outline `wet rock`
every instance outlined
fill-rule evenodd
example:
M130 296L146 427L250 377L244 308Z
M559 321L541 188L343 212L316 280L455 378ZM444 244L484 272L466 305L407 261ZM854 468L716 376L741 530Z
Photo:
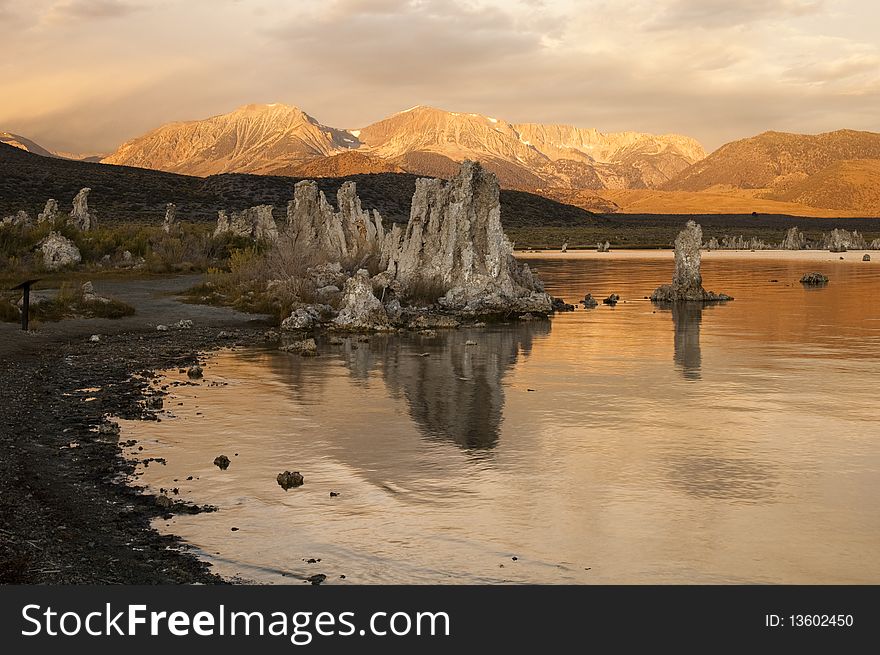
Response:
M823 286L829 283L829 278L825 275L819 272L814 272L810 273L804 274L800 280L801 284L808 286Z
M48 236L40 242L40 251L42 255L43 265L48 271L55 271L78 264L83 260L80 252L76 245L70 240L56 232L51 232Z
M303 485L304 483L304 477L298 472L291 472L286 470L283 472L278 474L276 478L277 483L285 490Z
M279 347L280 351L294 354L298 354L305 357L310 356L318 356L317 345L314 338L305 339L294 341Z
M461 324L458 318L446 314L432 313L420 314L416 316L409 322L408 327L413 330L457 329Z
M568 246L567 242L565 243L563 243L561 247L561 252L566 254Z
M598 242L597 245L597 252L604 253L606 252L610 252L610 242L606 241L604 243L602 242Z
M197 365L190 366L187 370L187 376L192 379L199 379L203 377L203 368L196 364Z
M88 203L88 197L91 189L87 187L81 189L75 197L73 201L73 208L69 215L68 224L82 231L89 231L97 228L97 216L89 210Z
M42 212L38 214L37 221L38 224L47 223L54 224L58 217L59 213L57 200L53 199L48 199Z
M675 241L675 268L672 284L659 287L652 293L651 300L655 302L676 302L685 301L708 302L732 300L730 296L706 291L702 286L701 267L701 257L702 231L699 225L689 220L684 229L680 232Z
M330 497L338 497L340 494L338 492L330 491L329 494Z
M176 229L176 205L173 203L167 203L165 214L162 226L163 231L167 234L169 234Z
M353 277L346 281L340 310L333 322L337 327L349 330L389 330L389 320L382 302L375 296L368 272L364 269L359 269Z
M328 577L324 574L319 573L308 577L306 580L312 584L316 586L322 584Z
M871 256L868 254L866 252L863 256L862 261L865 262L870 262L871 260Z
M598 306L598 301L589 293L585 295L584 299L580 301L580 304L583 304L586 309L594 308Z
M612 294L605 298L602 302L607 305L614 306L619 302L620 298L619 294Z
M528 267L514 259L512 245L503 232L500 217L499 187L496 177L475 162L465 161L455 178L447 182L435 179L418 179L413 197L410 216L403 237L388 256L387 274L404 298L410 295L424 295L427 289L438 295L437 302L445 308L472 313L522 311L551 312L551 300Z
M103 422L98 427L98 433L102 435L111 436L118 436L121 431L119 424L115 422Z
M310 330L317 326L322 320L320 308L312 305L302 305L292 310L291 314L283 320L280 326L282 330L291 331L297 331Z
M225 470L229 467L230 463L230 459L225 455L219 455L213 460L213 464L221 470Z
M806 248L807 240L805 235L799 231L799 228L795 226L787 230L784 238L779 247L784 250L801 250Z
M569 304L565 302L563 298L552 297L552 308L554 312L563 312L574 311L575 309L574 305Z
M159 410L163 408L164 402L161 396L155 395L157 396L150 396L146 397L145 401L145 405L148 409Z
M233 211L229 215L225 209L218 212L218 219L214 234L214 238L228 233L233 236L262 240L274 241L278 236L278 231L276 223L273 217L273 205L260 205L240 211Z

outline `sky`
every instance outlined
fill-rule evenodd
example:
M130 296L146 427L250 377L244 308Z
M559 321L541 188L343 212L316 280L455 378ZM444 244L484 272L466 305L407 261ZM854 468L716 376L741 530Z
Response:
M768 130L813 133L844 128L880 131L880 4L873 0L296 0L0 0L0 130L18 133L52 149L85 154L110 152L123 142L170 121L198 119L227 112L247 103L293 103L325 124L353 130L419 103L461 112L477 112L515 122L566 123L608 132L625 130L688 134L711 150L724 143Z

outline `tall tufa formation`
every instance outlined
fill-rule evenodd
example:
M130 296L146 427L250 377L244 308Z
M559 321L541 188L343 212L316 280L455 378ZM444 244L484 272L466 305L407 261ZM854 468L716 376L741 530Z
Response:
M298 246L322 253L329 261L339 261L354 256L363 256L381 251L386 237L380 214L375 210L371 212L364 210L356 193L356 184L350 181L343 184L337 192L338 212L334 211L315 181L307 180L295 184L294 198L288 205L288 233Z
M391 286L405 296L412 290L434 289L440 293L439 304L449 309L475 313L501 311L528 312L551 312L552 301L527 266L514 260L512 245L503 232L500 217L499 185L496 177L475 162L464 161L456 177L446 182L436 179L417 179L409 220L404 234L390 235L386 242L384 257L389 260L386 275L392 279Z
M733 300L730 296L707 291L702 287L701 264L701 257L702 231L700 226L693 221L688 221L685 227L675 239L675 269L672 284L663 285L657 288L651 295L651 300L655 302L711 302Z
M82 231L89 231L97 228L97 218L95 214L89 210L88 203L88 196L91 189L87 187L81 189L75 197L73 201L73 208L69 215L69 224Z
M219 210L217 225L214 232L214 237L226 234L258 240L275 240L279 234L272 214L273 210L272 205L260 205L240 211L233 211L230 217L225 210Z
M176 227L176 205L173 203L167 203L165 215L162 226L163 230L166 234L170 234Z
M38 215L37 220L38 224L46 223L46 222L54 224L58 217L58 204L56 199L49 199L46 203L43 211Z
M787 230L784 238L780 245L781 250L801 250L806 248L807 242L806 236L795 226Z

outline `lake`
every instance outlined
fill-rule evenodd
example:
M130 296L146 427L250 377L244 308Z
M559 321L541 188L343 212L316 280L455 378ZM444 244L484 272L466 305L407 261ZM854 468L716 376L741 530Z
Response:
M172 387L162 422L124 422L123 438L139 439L138 457L166 457L168 466L148 466L136 484L179 488L182 500L218 506L221 511L157 521L156 528L182 536L225 576L258 583L300 583L315 572L328 575L328 583L880 583L880 413L880 263L815 253L708 253L703 262L704 287L736 297L726 305L661 308L645 299L655 287L670 280L673 266L671 252L533 256L530 260L551 293L572 302L589 292L599 299L620 293L620 304L558 314L551 319L422 334L380 335L338 346L319 341L319 358L304 358L267 348L226 349L209 356L200 385ZM826 273L832 280L825 288L805 289L797 280L812 269ZM284 469L303 473L305 485L285 491L274 480ZM225 472L211 464L222 453L233 461ZM164 380L183 379L175 369Z

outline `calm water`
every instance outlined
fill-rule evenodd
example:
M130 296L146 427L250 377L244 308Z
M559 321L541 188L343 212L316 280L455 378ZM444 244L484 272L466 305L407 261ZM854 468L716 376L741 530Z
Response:
M139 482L180 489L182 499L217 505L222 511L157 523L199 547L220 573L263 583L293 583L320 571L333 583L606 583L691 582L880 583L880 425L877 399L880 377L880 264L837 262L817 265L781 260L704 260L704 286L737 297L730 305L669 311L654 307L642 297L671 277L672 260L665 258L534 261L550 292L572 301L588 291L600 298L616 291L625 303L559 315L548 322L520 323L421 336L374 336L370 343L322 346L319 358L303 358L265 349L223 351L209 360L201 386L173 388L165 407L177 416L158 423L128 423L126 435L140 439L146 455L167 457L168 466L148 466ZM805 290L797 281L804 271L824 270L833 280L825 289ZM284 492L274 479L284 469L302 471L306 485ZM226 472L213 467L212 459L223 452L234 461Z

